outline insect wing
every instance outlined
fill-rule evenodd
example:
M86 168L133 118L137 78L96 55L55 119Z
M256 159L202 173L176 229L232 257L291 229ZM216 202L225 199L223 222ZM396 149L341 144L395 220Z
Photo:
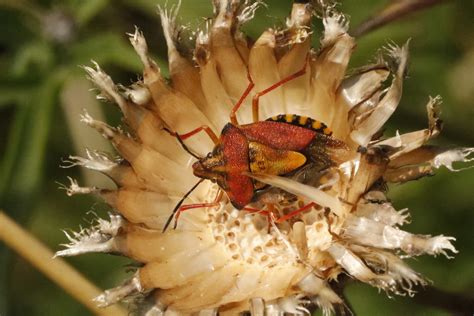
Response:
M254 189L252 179L242 173L249 172L249 146L246 136L236 127L231 124L227 124L222 131L221 138L223 146L223 153L227 177L226 186L226 192L233 205L237 208L241 209L251 202L254 195Z
M307 147L311 142L316 134L315 131L302 127L284 123L269 121L261 121L252 124L242 125L240 128L249 141L254 141L274 148L295 151L301 151Z

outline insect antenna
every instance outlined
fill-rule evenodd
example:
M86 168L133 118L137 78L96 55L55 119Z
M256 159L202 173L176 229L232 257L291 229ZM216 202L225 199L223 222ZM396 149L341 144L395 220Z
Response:
M192 156L199 160L203 157L200 157L196 154L194 153L186 146L181 138L178 133L172 131L165 127L162 128L169 133L171 135L177 138L178 141L184 150L190 154Z
M178 211L184 201L198 186L198 185L202 183L205 179L200 179L182 198L176 205L173 210L171 215L169 217L162 231L163 234L167 229L175 215ZM176 224L175 222L174 229L176 229L177 222Z

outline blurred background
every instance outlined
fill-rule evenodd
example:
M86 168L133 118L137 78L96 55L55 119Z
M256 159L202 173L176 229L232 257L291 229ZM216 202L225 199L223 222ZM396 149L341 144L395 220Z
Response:
M67 197L57 183L68 183L67 176L77 178L81 185L112 186L105 177L88 173L78 168L60 169L61 161L71 154L84 155L86 147L113 151L97 134L79 122L79 115L84 107L95 117L116 125L120 123L119 111L112 104L98 104L80 65L90 65L93 58L119 83L129 85L141 72L141 64L124 33L134 31L134 24L144 31L152 53L166 75L166 50L156 6L165 2L158 0L75 0L53 1L0 0L0 208L55 251L67 240L60 229L76 229L94 217L90 211L104 217L108 208L101 201L89 196ZM378 49L390 40L401 45L411 37L411 65L400 106L391 120L387 133L404 132L425 128L427 124L425 105L429 96L442 95L444 101L442 108L445 128L434 144L474 147L474 3L470 0L451 1L417 12L360 37L350 67L360 66L372 59ZM409 260L410 265L434 282L437 288L458 295L472 295L474 291L474 169L455 174L442 169L435 176L391 188L389 195L398 209L409 207L413 221L405 229L413 233L456 236L455 245L460 252L455 259L423 257ZM25 261L0 243L0 315L89 315L87 310ZM435 307L442 300L453 300L451 296L430 297L421 293L414 298L390 297L366 285L350 284L344 292L357 315L447 315L451 313ZM116 256L96 254L66 259L101 289L118 285L127 275L128 260ZM243 27L246 33L255 39L266 27L282 26L291 7L290 0L266 0L268 7L259 9L257 17ZM345 0L340 6L340 10L350 16L351 26L356 26L390 2L379 0ZM181 22L192 27L204 25L204 18L212 15L210 0L183 0L180 15ZM314 20L314 42L316 48L322 28L320 20Z

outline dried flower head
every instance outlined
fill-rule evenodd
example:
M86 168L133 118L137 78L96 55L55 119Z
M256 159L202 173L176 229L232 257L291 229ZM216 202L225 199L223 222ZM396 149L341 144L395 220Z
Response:
M253 43L240 30L240 26L253 17L260 1L214 0L214 17L207 28L198 32L192 60L178 50L180 29L176 22L178 7L159 10L168 48L170 83L163 78L157 65L149 56L145 39L138 29L129 38L144 65L143 80L128 87L118 85L97 65L83 68L100 90L99 98L117 103L122 112L130 134L94 119L85 113L81 119L112 142L122 158L114 159L102 153L88 151L86 158L71 156L67 166L78 165L104 173L115 181L118 189L82 188L72 179L67 194L95 193L115 209L109 220L99 219L93 227L67 235L70 243L56 255L69 256L92 252L122 253L142 264L130 280L96 298L98 303L105 306L131 296L143 298L141 309L152 315L179 315L199 312L224 315L248 311L253 315L308 314L307 304L318 305L326 315L344 306L344 302L328 284L342 273L389 293L413 295L413 286L426 284L426 280L404 263L400 257L457 253L452 237L411 234L401 229L410 217L406 209L396 211L386 196L386 183L401 183L429 175L442 165L455 172L453 161L472 161L473 148L444 149L425 144L440 133L439 97L431 98L427 102L428 126L425 130L384 138L380 132L400 101L408 60L408 42L402 46L389 44L374 63L346 75L347 66L356 42L347 32L349 23L333 6L321 5L317 14L324 24L320 50L310 49L311 19L316 11L310 4L295 3L284 29L268 29ZM253 124L260 116L282 126L295 126L325 139L310 151L297 150L295 156L280 156L285 146L272 144L273 138L293 144L301 141L298 134L284 136L268 133L272 145L258 143L262 136L250 136L251 132L236 132L244 142L243 146L218 134L231 120L236 131L257 126L256 131L265 135L264 125ZM199 179L195 177L204 160L193 167L194 157L205 157L208 152L221 172L189 191ZM228 156L220 157L219 150L228 150L251 165L243 173ZM252 200L246 206L237 203L247 185L250 180ZM163 231L174 209L177 227ZM262 158L248 158L253 154L269 154ZM194 133L203 125L208 133Z

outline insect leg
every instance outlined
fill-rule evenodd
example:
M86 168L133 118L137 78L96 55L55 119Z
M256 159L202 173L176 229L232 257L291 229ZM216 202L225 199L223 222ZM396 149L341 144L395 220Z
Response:
M242 104L244 100L249 94L250 92L253 88L255 84L254 83L249 73L248 72L247 78L248 76L249 84L238 101L234 106L230 114L230 119L231 123L235 125L239 125L236 117L236 113Z
M259 119L259 98L286 83L296 78L305 74L308 62L308 58L307 58L302 69L296 72L281 80L267 88L257 93L253 96L252 103L252 107L253 121L258 123Z
M265 214L269 212L267 210L263 210L249 207L245 207L241 210L251 213L261 213L267 215Z
M285 221L303 212L308 210L313 207L318 206L316 203L312 202L311 202L306 205L285 215L275 220L275 223L280 223Z
M199 208L215 207L218 206L223 196L223 192L224 191L220 190L213 202L204 203L200 203L184 205L180 206L177 211L174 220L174 226L173 224L174 229L176 229L179 217L181 213L187 210Z
M174 229L176 229L178 223L178 219L179 219L181 213L187 210L199 208L203 208L214 207L218 206L220 202L212 202L208 203L201 203L184 205L180 207L176 213L174 220Z
M268 225L268 230L270 231L271 224L269 223L273 221L274 223L275 219L274 216L272 212L268 210L263 210L249 207L245 207L241 210L251 213L254 213L261 214L267 217Z
M275 219L273 206L272 204L268 204L269 210L262 210L254 208L246 207L242 210L252 213L259 213L267 216L267 217L269 221L273 221L275 223L280 223L285 221L301 213L310 209L310 208L318 206L319 205L313 202L310 202L304 206L285 215L281 217Z
M187 133L179 135L182 140L184 140L192 136L201 131L204 131L211 139L214 143L215 144L217 144L219 142L219 138L217 136L208 125L203 125Z
M177 137L181 141L191 137L199 132L203 131L210 137L212 141L216 144L220 141L218 137L210 127L206 125L203 125L184 134L180 134L171 131L166 128L164 129L168 132L173 136Z

